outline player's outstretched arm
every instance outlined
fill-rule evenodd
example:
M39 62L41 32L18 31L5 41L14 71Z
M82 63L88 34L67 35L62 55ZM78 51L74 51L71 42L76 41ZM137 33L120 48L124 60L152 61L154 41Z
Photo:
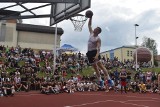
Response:
M88 27L90 33L92 33L93 32L92 27L92 18L93 17L89 18Z

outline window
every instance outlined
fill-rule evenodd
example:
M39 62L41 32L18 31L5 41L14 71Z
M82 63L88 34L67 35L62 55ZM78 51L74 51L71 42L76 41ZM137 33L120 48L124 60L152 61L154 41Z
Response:
M129 49L127 52L127 56L129 56Z
M131 50L130 52L130 56L133 56L133 52Z

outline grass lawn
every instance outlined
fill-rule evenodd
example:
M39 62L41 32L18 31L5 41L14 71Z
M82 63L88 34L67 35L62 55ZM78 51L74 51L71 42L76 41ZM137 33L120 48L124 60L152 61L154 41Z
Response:
M83 72L79 72L80 75L88 76L93 75L94 71L93 67L91 66L89 66L85 68L81 71ZM142 72L153 71L158 73L159 71L160 73L160 68L155 68L157 67L153 68L142 68ZM38 76L41 77L45 76L45 73L44 72L40 72L39 71ZM20 67L21 66L22 66L26 63L23 61L21 61L18 63ZM10 68L12 69L7 69L8 72L12 72L15 71L15 68ZM68 78L72 76L73 75L75 75L70 73L67 75ZM4 58L0 58L1 61L6 62L4 61L5 59ZM44 62L40 62L40 65L43 66L44 64ZM114 68L109 71L110 72L111 72L115 70L115 68ZM120 71L120 68L118 68L118 71ZM130 71L132 70L126 69Z
M143 72L152 71L159 73L160 73L160 68L156 67L154 68L143 68L142 70Z

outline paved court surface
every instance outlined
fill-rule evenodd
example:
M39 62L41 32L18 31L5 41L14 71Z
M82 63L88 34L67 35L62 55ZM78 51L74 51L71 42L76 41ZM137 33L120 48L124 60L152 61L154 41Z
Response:
M23 92L18 92L20 93L16 93L15 96L11 97L1 97L0 99L0 103L1 107L160 107L160 95L158 94L154 94L146 93L148 94L131 93L123 94L111 92L107 93L103 92L78 92L70 94L66 93L62 93L57 95L47 95L41 94L38 92L27 92L29 93Z

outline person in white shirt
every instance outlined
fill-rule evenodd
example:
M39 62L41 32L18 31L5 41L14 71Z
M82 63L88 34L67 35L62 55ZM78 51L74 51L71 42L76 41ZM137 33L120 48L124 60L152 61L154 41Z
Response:
M20 75L16 75L14 79L15 85L16 92L17 91L21 91L22 86L21 82L21 78Z

